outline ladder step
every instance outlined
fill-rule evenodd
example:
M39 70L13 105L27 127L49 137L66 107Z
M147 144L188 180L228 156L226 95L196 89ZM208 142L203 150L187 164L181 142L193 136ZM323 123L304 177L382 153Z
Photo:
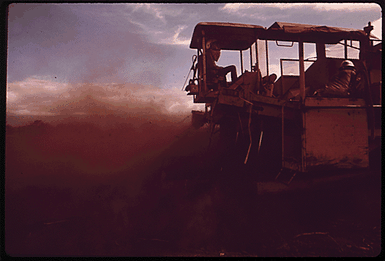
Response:
M295 170L287 169L286 168L282 168L275 178L275 180L282 183L286 185L289 185L292 181L293 180L297 173Z

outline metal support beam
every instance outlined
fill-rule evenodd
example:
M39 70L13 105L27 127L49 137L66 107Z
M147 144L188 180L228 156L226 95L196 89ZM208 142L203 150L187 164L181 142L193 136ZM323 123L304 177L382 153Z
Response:
M301 172L306 172L306 113L302 111L301 113L302 115L302 122L301 139Z
M243 54L241 49L240 52L240 56L241 70L241 74L243 74Z
M316 50L317 56L317 60L322 60L326 59L325 46L325 44L323 43L316 43Z
M206 72L207 70L206 65L207 67L206 60L206 44L205 33L202 29L202 40L203 58L203 92L205 93L207 92L206 83ZM201 96L201 92L202 90L200 90L200 94Z
M284 137L285 133L284 124L284 105L282 105L281 110L281 147L282 145L281 150L282 148L281 161L282 167L284 166L285 154L284 147L285 141ZM278 177L277 175L276 179Z
M258 58L259 60L258 51L258 40L256 40L255 43L255 53L256 57L255 66L255 71L257 71L258 73L259 69L259 62ZM260 92L260 84L258 85L257 94L261 93Z
M303 41L301 40L299 40L299 70L300 76L299 74L299 79L300 95L302 102L304 102L305 96L305 79L304 60L304 54Z
M255 43L255 53L256 57L255 66L257 72L259 69L259 62L258 57L259 59L258 54L258 40L256 40Z
M252 52L252 48L250 45L250 71L253 72L253 65Z
M345 59L348 59L348 51L347 47L348 47L347 39L345 39L344 42L344 55Z
M268 51L268 42L266 39L265 41L266 57L266 66L267 76L269 76L269 66Z

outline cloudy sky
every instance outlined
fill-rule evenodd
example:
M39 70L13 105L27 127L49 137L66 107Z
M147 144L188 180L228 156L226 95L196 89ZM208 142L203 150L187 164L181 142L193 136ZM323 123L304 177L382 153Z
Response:
M90 102L113 106L117 111L128 112L151 106L164 113L186 113L197 107L192 102L192 98L181 90L191 66L191 57L197 52L188 48L195 24L202 22L229 22L255 24L268 27L276 21L322 25L361 29L371 21L375 27L374 34L381 38L381 7L376 4L212 4L62 4L27 4L18 3L9 5L8 18L7 102L7 114L27 115L86 114L91 112L85 104Z

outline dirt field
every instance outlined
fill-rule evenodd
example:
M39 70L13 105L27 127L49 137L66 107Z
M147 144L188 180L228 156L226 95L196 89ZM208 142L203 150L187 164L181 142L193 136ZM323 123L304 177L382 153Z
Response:
M310 189L289 190L276 193L259 193L257 189L258 175L264 175L260 170L244 172L239 169L224 171L218 158L213 155L207 160L208 134L203 130L195 131L182 125L153 122L135 127L131 125L120 125L111 129L104 130L89 124L64 124L56 127L41 123L17 128L7 127L6 139L5 212L5 250L9 256L245 256L272 257L311 256L366 257L379 255L381 251L381 173L379 169L354 172L357 176L332 182L317 183Z

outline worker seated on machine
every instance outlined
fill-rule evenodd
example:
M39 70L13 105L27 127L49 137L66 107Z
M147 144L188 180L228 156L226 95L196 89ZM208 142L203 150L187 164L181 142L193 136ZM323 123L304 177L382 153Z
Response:
M348 60L344 60L341 64L338 73L333 77L331 81L322 88L317 90L313 94L314 96L329 97L350 97L352 90L352 83L355 82L356 70L354 65L352 61Z
M233 84L237 79L236 66L232 65L225 67L217 66L216 63L218 61L221 54L221 51L216 41L214 40L209 40L206 45L207 54L206 59L207 57L207 83L211 85L212 83L215 90L218 85L218 83L222 86L226 87L229 85L226 81L226 76L230 71L231 75L231 80Z

